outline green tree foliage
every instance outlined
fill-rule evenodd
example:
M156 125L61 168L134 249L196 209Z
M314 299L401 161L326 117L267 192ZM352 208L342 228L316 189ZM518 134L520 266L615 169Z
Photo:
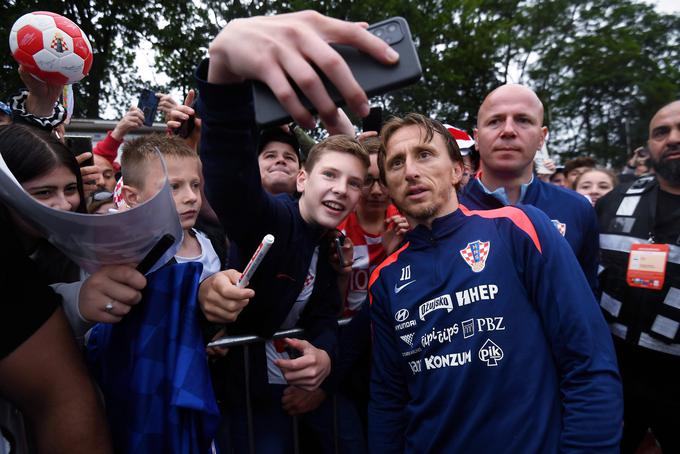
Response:
M660 13L647 4L631 0L423 0L411 3L400 0L300 0L179 2L170 0L108 2L101 0L48 1L28 0L21 2L5 1L0 22L0 33L7 34L14 20L27 11L45 9L62 13L80 24L91 39L96 53L92 73L78 87L77 115L96 116L104 105L114 105L122 112L141 86L132 63L140 41L151 41L155 54L155 70L170 77L171 84L153 88L185 92L193 86L193 72L197 62L206 55L209 42L227 22L234 18L312 9L337 18L373 23L398 14L407 19L418 47L424 74L420 83L372 101L397 114L415 110L470 130L474 126L478 107L488 91L506 82L520 82L535 88L546 107L546 122L552 131L550 150L568 156L585 153L618 164L627 150L644 142L648 120L659 104L675 99L680 89L679 16ZM8 52L1 59L6 76L0 83L5 94L18 85L14 64Z
M0 35L7 37L14 21L27 12L43 10L62 14L77 23L88 37L94 51L94 60L89 76L74 86L76 97L74 116L97 117L105 104L114 105L119 112L125 111L132 98L136 97L142 85L134 64L135 55L140 42L149 30L153 31L164 16L161 4L139 0L128 0L124 2L104 0L74 0L70 1L48 0L23 0L19 2L13 1L5 1L0 19ZM17 65L6 46L1 58L4 76L0 82L0 92L6 95L16 90L21 84L16 72Z
M535 61L528 70L528 82L537 88L547 106L551 129L556 132L551 140L553 146L566 155L590 154L605 162L621 164L625 158L625 151L645 143L649 120L658 107L678 97L680 86L680 51L678 44L679 17L657 13L651 6L637 2L616 0L595 0L574 5L567 2L555 2L550 6L563 5L552 11L561 18L553 22L557 27L541 38Z

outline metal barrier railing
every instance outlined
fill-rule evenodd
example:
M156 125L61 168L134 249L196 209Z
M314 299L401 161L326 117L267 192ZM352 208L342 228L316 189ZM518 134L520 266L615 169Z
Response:
M246 417L248 432L249 454L255 454L255 445L253 427L253 418L251 398L250 377L249 344L262 343L270 340L291 337L297 337L304 334L303 328L291 328L293 329L282 330L275 333L269 338L253 335L226 336L211 342L206 346L225 348L243 346L244 373L246 400ZM333 395L333 429L334 453L339 454L338 432L337 409L337 403L336 396ZM299 454L298 421L297 416L292 416L293 426L293 444L295 454ZM340 327L346 325L352 320L352 317L337 320Z

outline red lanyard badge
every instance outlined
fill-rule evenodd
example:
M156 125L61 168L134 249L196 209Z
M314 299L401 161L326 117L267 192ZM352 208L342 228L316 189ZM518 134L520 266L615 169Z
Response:
M626 279L629 286L655 290L659 290L663 289L666 266L670 249L668 244L634 244L631 248Z

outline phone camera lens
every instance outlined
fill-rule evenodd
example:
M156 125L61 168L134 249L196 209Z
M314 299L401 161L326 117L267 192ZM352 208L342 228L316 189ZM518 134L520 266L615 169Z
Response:
M387 31L391 33L395 32L396 30L396 26L395 24L391 24L387 27Z
M375 30L374 34L379 37L381 37L384 33L383 29L382 28L378 28L380 29Z
M395 40L390 36L386 36L384 39L385 42L389 44L390 44Z

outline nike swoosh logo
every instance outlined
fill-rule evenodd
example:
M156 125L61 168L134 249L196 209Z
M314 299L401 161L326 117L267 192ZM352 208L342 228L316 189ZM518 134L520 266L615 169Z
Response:
M395 284L394 290L395 294L397 294L403 289L409 285L415 282L417 280L412 280L414 281L410 281L400 286L399 286Z

